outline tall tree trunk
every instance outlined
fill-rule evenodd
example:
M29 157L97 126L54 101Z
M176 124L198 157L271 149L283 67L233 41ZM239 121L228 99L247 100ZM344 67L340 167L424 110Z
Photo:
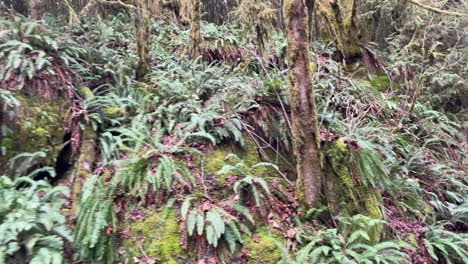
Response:
M337 45L343 55L344 58L351 58L360 55L360 49L361 35L358 18L356 0L316 0L317 20L319 29L319 32L322 38L328 41L333 42Z
M151 55L149 52L149 50L151 43L151 19L150 8L152 0L135 0L135 29L137 45L137 51L139 59L137 68L136 73L136 80L143 81L145 77L150 71Z
M306 0L285 0L283 8L284 15L286 22L286 26L288 42L288 72L294 141L295 153L297 157L297 168L298 178L296 191L301 205L307 208L315 207L320 203L321 179L321 159L319 147L320 139L314 95L311 77L310 61L309 58L308 25L309 21Z
M32 20L37 20L39 19L39 15L38 8L39 0L30 0L31 19Z
M202 39L200 30L201 24L201 0L190 0L192 1L191 10L191 19L190 24L191 22L190 37L190 51L191 57L192 59L196 58L201 55L200 44L201 46Z
M161 17L162 15L161 5L161 1L159 0L152 0L150 8L151 11L151 15L155 17Z

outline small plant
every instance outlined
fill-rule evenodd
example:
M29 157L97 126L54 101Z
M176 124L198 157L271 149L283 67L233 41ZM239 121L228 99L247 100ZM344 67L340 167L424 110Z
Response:
M276 165L269 163L264 162L256 164L250 167L245 164L239 157L234 154L230 154L225 158L226 160L231 159L238 161L234 166L230 165L224 166L219 172L221 175L230 173L234 174L245 177L235 183L233 188L235 193L241 195L241 201L249 192L253 195L256 205L259 206L261 205L261 198L263 196L259 191L257 185L260 186L263 191L266 195L270 195L270 191L267 183L264 179L257 177L253 176L257 167L272 167L278 171L280 170Z
M410 263L405 260L406 254L399 249L411 247L402 241L389 241L378 243L374 245L371 244L371 233L373 228L383 223L383 220L372 219L362 215L356 215L350 218L340 218L340 229L334 228L320 231L312 235L309 243L303 248L295 253L295 258L291 258L283 247L283 258L280 263L283 264L331 263L335 264L348 263L389 263L398 264L403 262Z
M72 241L72 239L66 223L65 217L60 214L61 207L67 202L63 197L68 195L68 189L61 187L51 187L46 181L35 181L27 177L20 177L13 180L5 176L0 176L0 263L23 263L46 264L64 264L63 248L65 241Z
M424 245L430 256L437 261L441 261L443 259L448 263L468 263L468 252L466 249L468 238L468 234L458 234L444 229L444 225L434 225L427 228L426 231L424 241Z
M203 203L200 207L195 207L190 210L191 202L196 198L192 196L189 196L182 205L181 212L183 218L186 222L189 236L197 235L201 237L204 233L208 244L216 248L220 242L221 238L224 239L232 253L235 251L237 242L242 243L242 237L241 232L251 235L249 229L234 215L223 208L225 207L244 216L252 223L254 223L253 216L249 213L248 209L238 204L220 204L220 206L215 205L208 202Z

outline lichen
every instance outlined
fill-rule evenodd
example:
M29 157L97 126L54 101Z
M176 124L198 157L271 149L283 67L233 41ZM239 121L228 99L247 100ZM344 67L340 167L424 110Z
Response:
M274 233L269 232L266 228L259 228L255 234L251 237L246 238L243 245L245 249L247 249L249 257L247 264L260 263L276 263L280 260L281 256L281 250L274 241L281 243L285 240L281 235Z
M157 263L170 264L176 264L178 256L182 254L182 249L179 242L181 237L181 234L179 230L179 224L176 219L178 213L174 210L166 209L159 213L150 214L147 212L148 217L144 221L129 223L131 232L128 239L125 239L122 244L126 252L127 259L132 259L135 257L141 257L145 255L149 257L155 257L161 260Z

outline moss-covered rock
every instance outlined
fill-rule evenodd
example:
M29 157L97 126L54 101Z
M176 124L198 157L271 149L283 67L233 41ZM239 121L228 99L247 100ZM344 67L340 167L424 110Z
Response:
M26 96L20 93L15 93L16 98L20 104L13 112L3 114L3 119L5 122L2 126L1 140L2 154L0 157L0 171L5 171L9 159L22 152L36 152L41 151L47 153L47 158L41 161L44 165L54 166L60 151L63 147L64 136L66 132L64 128L68 124L70 116L64 109L67 109L64 98L60 98L53 100L48 100L40 97Z
M323 170L324 174L324 188L326 199L326 203L333 215L350 216L357 214L362 214L374 219L382 219L383 217L380 207L382 200L380 194L369 187L359 183L353 175L356 175L356 169L354 165L351 161L352 156L351 151L346 144L340 141L328 144L324 147L325 161L325 165ZM372 231L372 242L375 243L379 241L383 230L383 226L379 226Z
M182 249L179 243L181 236L179 229L179 224L176 219L177 215L177 211L169 209L166 209L159 213L150 214L147 212L148 217L144 221L140 222L127 223L130 227L130 233L129 238L124 240L122 244L126 252L125 254L127 259L133 261L133 257L141 257L145 254L149 257L155 257L161 259L157 263L172 264L178 263L177 260L182 253Z
M246 238L243 245L245 249L247 249L249 255L248 264L259 263L277 263L281 258L281 250L274 241L276 241L280 243L284 242L284 238L278 234L269 232L266 228L259 228L255 234L251 237Z

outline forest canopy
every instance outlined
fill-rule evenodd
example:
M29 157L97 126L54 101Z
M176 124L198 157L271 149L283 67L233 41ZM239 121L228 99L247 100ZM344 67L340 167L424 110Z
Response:
M406 263L423 264L468 263L468 2L461 0L0 0L0 264L130 264L227 264Z

